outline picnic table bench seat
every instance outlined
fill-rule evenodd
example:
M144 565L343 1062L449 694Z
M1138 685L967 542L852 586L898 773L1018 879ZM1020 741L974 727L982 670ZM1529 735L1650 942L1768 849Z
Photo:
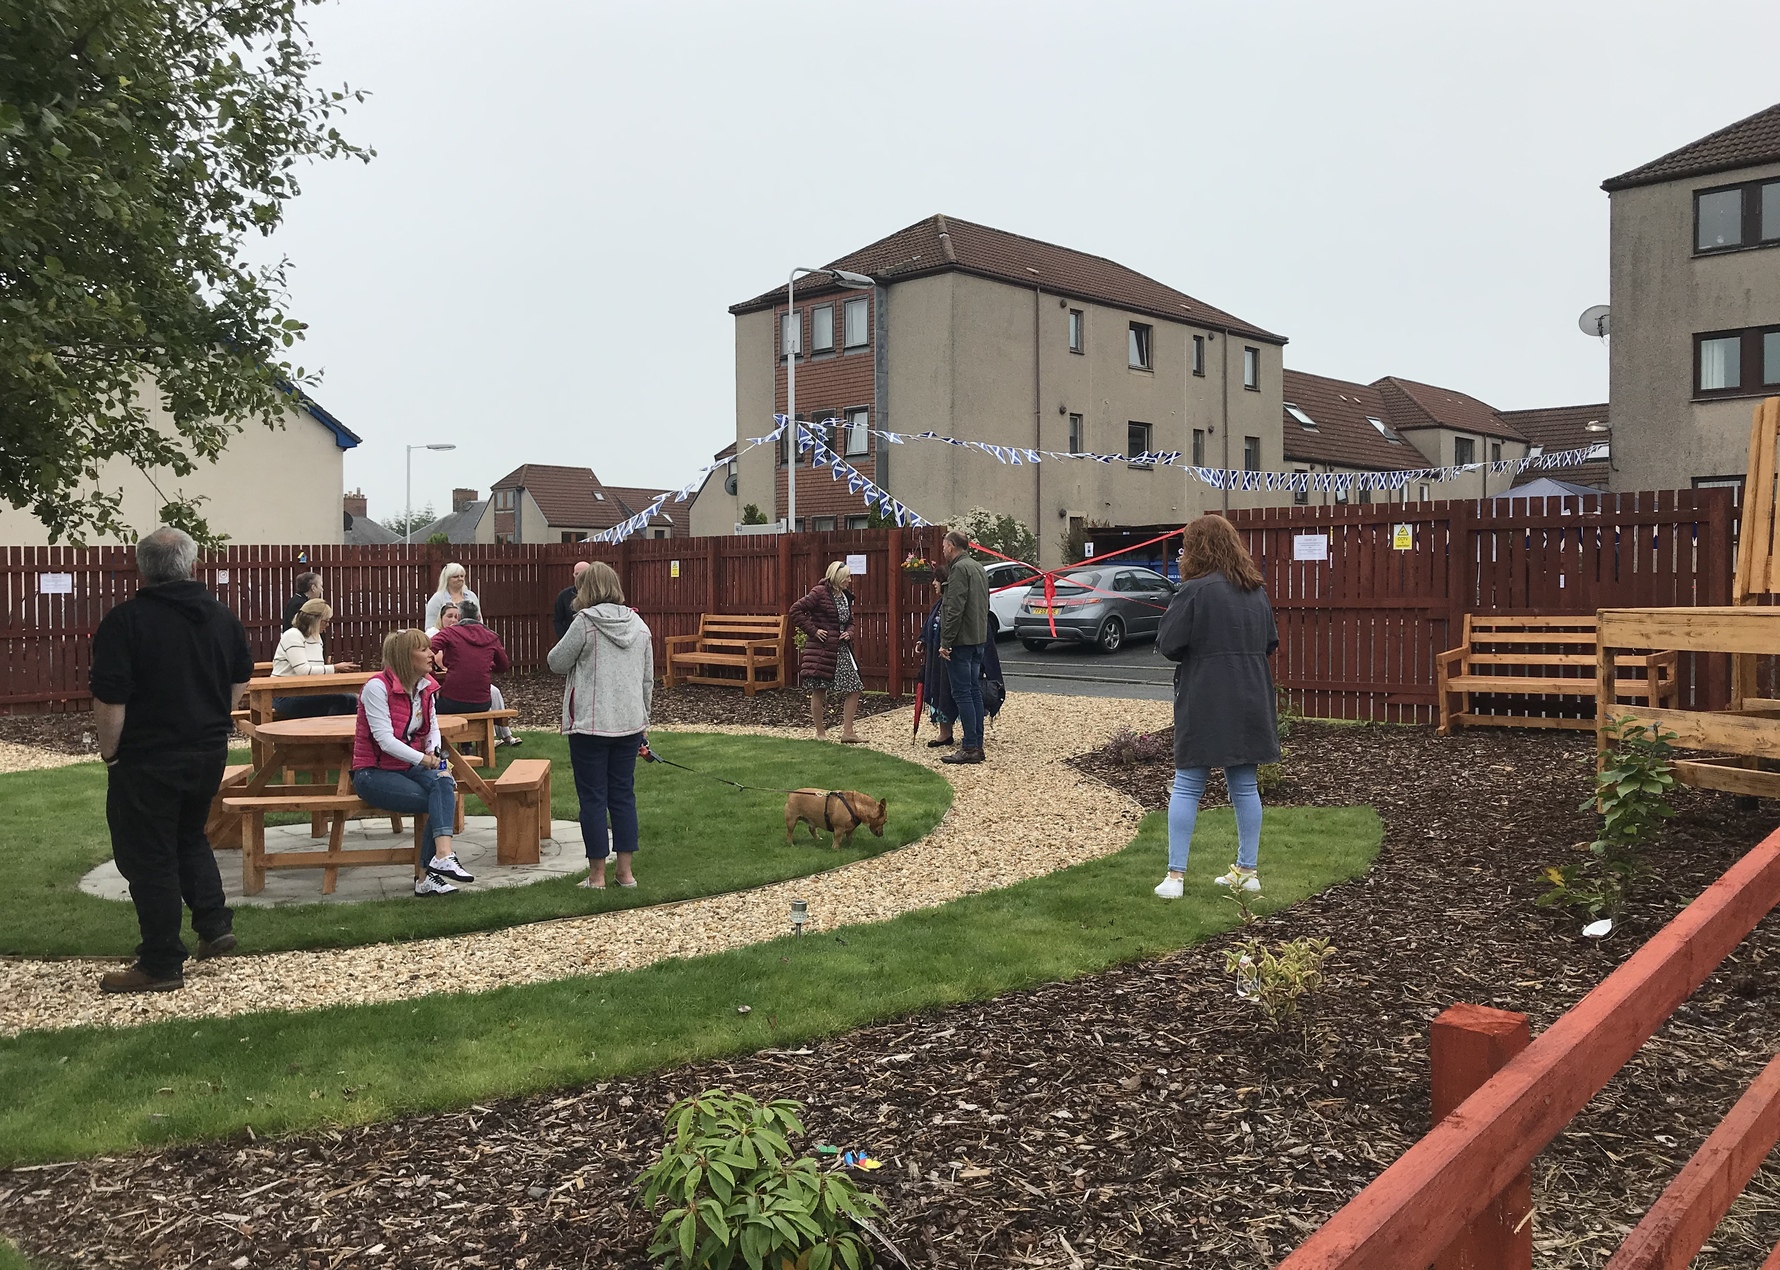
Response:
M222 800L226 808L240 816L244 893L253 896L263 891L268 869L324 868L322 894L332 894L336 888L339 867L400 864L417 865L417 853L422 844L427 817L414 816L413 842L409 846L343 850L344 824L351 814L384 815L352 794L281 792L255 796L227 795ZM265 815L274 812L290 812L327 816L329 823L327 847L321 851L285 851L268 853L265 848Z
M736 615L702 614L697 634L667 637L665 685L670 689L680 682L742 687L745 695L751 697L761 688L779 688L786 685L786 657L790 641L788 615Z
M470 712L452 712L454 716L468 722L472 730L470 735L454 743L465 761L471 767L490 768L495 766L496 727L501 723L518 717L520 711L510 708ZM476 753L465 753L463 748L466 743L476 743Z
M551 763L543 759L521 759L512 761L490 784L497 804L491 809L497 820L497 863L503 865L538 863L541 842L551 836Z
M1594 716L1545 716L1482 713L1472 710L1473 695L1508 694L1593 701L1596 696L1597 618L1593 615L1542 617L1465 614L1462 645L1437 655L1438 733L1445 736L1460 726L1499 726L1595 729ZM1671 707L1678 698L1678 652L1672 650L1614 656L1615 700Z

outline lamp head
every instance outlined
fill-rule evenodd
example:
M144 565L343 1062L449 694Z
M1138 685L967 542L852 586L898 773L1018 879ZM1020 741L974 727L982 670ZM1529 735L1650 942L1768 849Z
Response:
M852 289L869 289L875 286L874 280L869 276L854 272L837 269L828 269L823 271L838 285Z
M1584 425L1584 430L1593 433L1602 433L1611 432L1611 425L1604 421L1596 419L1587 421Z
M438 444L430 444L425 447L429 450L438 451L448 451L456 449L455 443L440 443Z

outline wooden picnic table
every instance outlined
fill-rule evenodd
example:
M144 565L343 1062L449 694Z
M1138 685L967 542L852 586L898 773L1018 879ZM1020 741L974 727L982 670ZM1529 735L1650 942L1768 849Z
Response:
M256 740L264 750L242 795L255 796L264 793L275 776L284 771L338 771L336 793L351 794L351 753L356 731L356 716L324 716L312 718L281 720L253 724ZM451 742L463 739L472 731L469 723L460 716L438 715L439 729L455 780L469 793L477 795L492 812L496 799L483 776L467 763Z
M243 698L251 722L257 726L273 720L273 702L275 698L343 693L352 693L361 688L379 673L374 671L356 671L317 675L256 676L248 681Z

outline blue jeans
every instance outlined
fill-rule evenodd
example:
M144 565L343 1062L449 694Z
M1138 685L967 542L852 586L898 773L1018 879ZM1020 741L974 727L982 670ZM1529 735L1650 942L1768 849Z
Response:
M608 854L608 842L617 853L633 853L638 849L639 826L634 784L635 769L642 733L614 737L573 734L568 736L570 758L579 804L579 818L588 860L604 860Z
M387 811L427 815L428 823L417 863L422 869L434 857L436 849L428 845L452 834L455 822L455 783L449 772L415 764L404 770L376 769L357 769L352 772L353 791L369 806Z
M1200 802L1205 790L1210 768L1199 767L1176 770L1168 810L1169 852L1168 868L1172 871L1185 871ZM1257 785L1257 768L1253 764L1225 768L1225 778L1236 820L1238 836L1238 866L1252 870L1258 866L1258 849L1262 818L1262 807Z
M357 697L351 694L324 694L287 697L275 697L273 701L275 716L279 719L290 719L349 715L357 713Z
M963 733L960 744L965 749L981 749L983 745L984 715L981 680L984 653L982 644L953 646L947 665L948 680Z

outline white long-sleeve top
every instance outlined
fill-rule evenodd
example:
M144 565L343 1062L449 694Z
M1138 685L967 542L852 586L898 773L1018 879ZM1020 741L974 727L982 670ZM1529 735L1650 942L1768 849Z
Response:
M418 736L418 724L421 717L421 685L429 681L430 676L419 680L411 697L409 721L404 738L395 735L391 719L387 686L381 677L375 677L361 689L359 700L373 739L383 752L412 764L426 764L429 754L440 749L442 743L435 716L429 721L429 731L423 739ZM411 742L421 740L421 748L417 750Z
M446 605L460 602L444 591L436 591L428 600L425 613L425 628L429 638L440 628L442 610ZM475 592L466 586L459 599L481 604Z
M283 632L276 651L271 672L274 677L300 675L333 674L336 669L325 661L322 641L319 635L305 636L298 628L292 627Z

